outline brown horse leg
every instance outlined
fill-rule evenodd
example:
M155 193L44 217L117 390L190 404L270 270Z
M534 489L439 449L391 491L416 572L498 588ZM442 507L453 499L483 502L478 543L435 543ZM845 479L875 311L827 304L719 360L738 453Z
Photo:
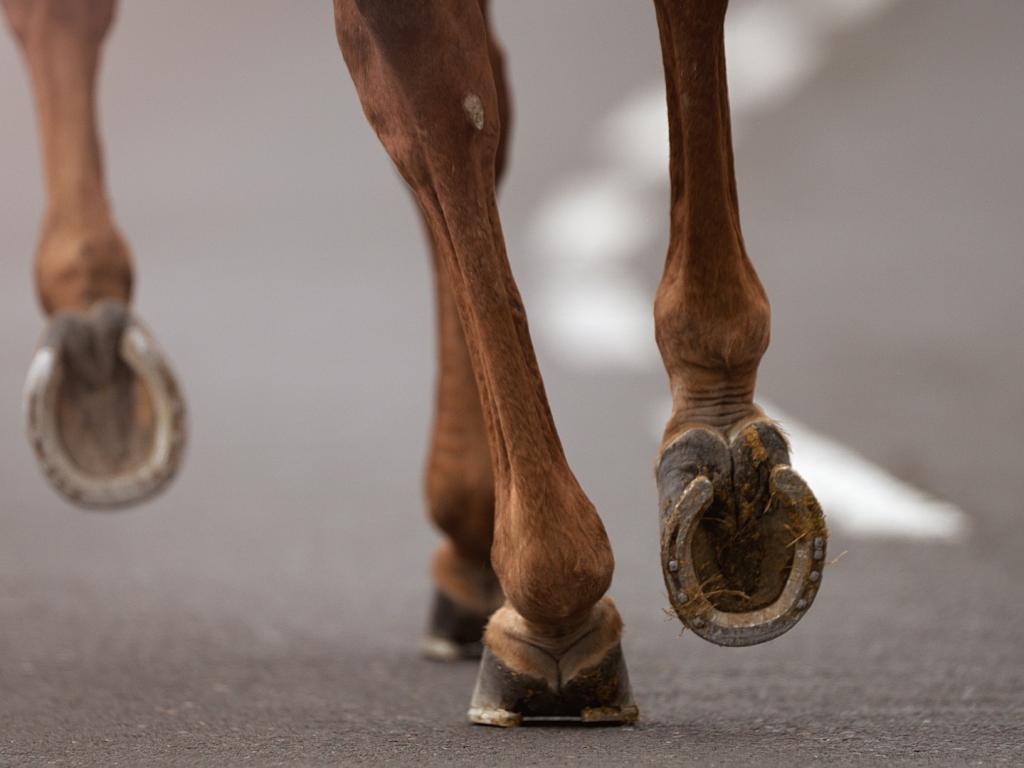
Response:
M785 437L752 401L759 362L769 343L770 310L765 293L746 252L740 228L730 131L723 30L727 0L656 0L664 63L670 121L671 237L665 269L655 303L656 337L671 383L674 411L664 433L658 472L663 529L662 552L664 574L672 604L683 621L707 640L732 646L762 642L783 633L801 617L816 593L826 540L823 517L813 495L790 468Z
M114 17L115 0L2 0L9 23L20 44L32 81L43 153L47 206L36 262L37 291L44 310L51 315L67 309L85 309L104 297L128 303L133 282L129 251L114 225L105 189L95 109L96 79L102 43Z
M475 0L334 0L340 46L369 120L420 203L450 281L482 402L495 481L495 512L492 560L507 602L492 618L485 634L486 649L471 712L474 721L514 724L530 716L560 716L621 721L635 717L619 646L621 622L611 601L602 598L610 583L614 560L602 523L568 467L549 409L527 329L523 306L509 267L495 199L495 160L500 138L499 106L483 16Z
M30 431L38 456L55 486L72 500L91 507L131 503L156 491L172 476L181 452L182 408L172 376L144 331L134 324L127 308L132 290L132 267L128 249L115 225L107 199L96 120L95 93L101 46L114 17L115 0L2 0L8 21L19 43L31 78L43 153L47 206L35 263L36 288L43 309L53 320L29 375Z
M490 562L494 514L494 482L484 417L468 348L458 312L454 293L442 259L442 247L435 242L428 220L423 220L432 252L437 308L438 362L434 418L425 479L426 498L430 517L446 537L435 553L432 570L436 592L429 627L421 649L428 658L444 661L481 656L483 631L489 617L502 603L502 592ZM503 54L488 23L489 52L497 90L501 132L496 159L495 177L499 186L505 168L510 121L510 104L504 71ZM479 0L487 20L487 0Z

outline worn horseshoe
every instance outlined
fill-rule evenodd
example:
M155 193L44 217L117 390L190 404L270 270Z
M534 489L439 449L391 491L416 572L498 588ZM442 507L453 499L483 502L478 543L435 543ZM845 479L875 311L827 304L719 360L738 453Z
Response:
M746 646L766 642L779 636L794 626L811 606L819 588L827 541L825 521L819 504L802 478L787 465L778 465L772 469L769 481L773 499L780 506L776 512L786 514L792 529L804 532L793 544L792 564L782 591L771 604L755 610L736 612L723 611L716 607L707 596L696 571L691 553L698 525L713 501L713 484L706 476L700 475L689 483L664 523L661 549L664 577L671 605L683 624L704 639L722 646Z
M130 312L117 348L120 357L145 388L152 406L153 420L152 437L145 456L129 469L108 475L88 472L77 463L69 452L62 437L58 411L67 368L61 350L49 333L35 353L30 365L25 386L25 402L28 437L43 471L53 486L70 501L84 507L94 509L111 509L140 502L160 492L174 476L181 462L185 441L185 405L174 375L152 336Z

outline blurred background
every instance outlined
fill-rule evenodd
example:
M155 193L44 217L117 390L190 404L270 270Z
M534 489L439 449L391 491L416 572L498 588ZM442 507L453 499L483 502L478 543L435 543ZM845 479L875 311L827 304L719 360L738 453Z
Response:
M1023 56L1024 5L1016 0L732 0L727 40L745 242L773 303L773 343L761 367L760 394L794 436L794 461L821 497L833 531L833 564L813 612L782 640L745 651L710 647L665 618L652 466L669 399L653 336L651 305L667 242L667 146L657 26L649 3L573 0L494 3L495 26L507 49L515 109L511 167L501 197L503 222L557 422L572 466L603 516L618 558L613 594L627 623L625 650L643 720L636 729L496 732L463 723L476 668L431 665L416 656L431 589L426 568L437 539L425 518L420 487L435 370L430 266L412 202L364 119L336 46L330 3L125 1L106 48L99 95L109 184L117 217L136 255L136 307L171 357L189 400L191 436L185 469L167 493L139 510L106 515L76 511L48 489L24 438L20 388L42 325L30 269L43 202L31 93L13 39L0 37L0 757L2 765L314 765L412 761L499 765L707 761L1014 763L1021 758L1024 715L1024 508L1024 377Z

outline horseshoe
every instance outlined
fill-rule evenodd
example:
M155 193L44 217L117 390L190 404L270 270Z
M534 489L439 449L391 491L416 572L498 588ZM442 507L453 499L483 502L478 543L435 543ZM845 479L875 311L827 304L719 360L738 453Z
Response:
M767 479L771 499L759 525L782 525L795 534L789 571L780 592L770 604L749 610L728 611L715 604L707 592L695 565L694 548L701 521L714 503L717 484L729 485L729 476L721 472L714 472L709 462L695 461L689 467L706 466L691 480L671 506L666 508L662 519L661 558L665 583L672 608L685 626L704 639L721 646L748 646L769 641L791 629L806 613L815 599L820 586L827 545L827 529L821 508L807 484L788 464L780 463L773 466Z
M173 478L181 462L185 441L185 405L174 375L152 336L139 321L124 308L113 305L127 317L117 350L120 358L141 382L152 404L153 420L152 439L144 456L129 469L107 474L93 474L79 465L67 448L57 416L68 369L60 343L60 334L54 332L59 320L55 320L31 361L25 385L25 404L28 437L44 473L55 489L73 503L89 509L112 509L138 503L155 495ZM88 315L95 320L99 316L95 307Z

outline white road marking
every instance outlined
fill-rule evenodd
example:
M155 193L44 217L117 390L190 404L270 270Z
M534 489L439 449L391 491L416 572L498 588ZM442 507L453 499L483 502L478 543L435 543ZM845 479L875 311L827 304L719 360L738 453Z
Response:
M614 359L616 367L648 371L660 360L654 342L654 330L650 296L624 278L622 285L601 278L595 279L588 275L560 284L544 284L540 294L547 311L544 319L546 327L545 341L557 348L560 361L581 368L608 368L608 359Z
M549 269L577 273L582 269L590 271L628 258L652 238L650 218L643 212L642 203L634 189L624 183L616 171L570 178L554 193L534 215L530 233L534 248L559 256L549 264Z
M643 207L641 196L615 172L573 177L565 182L536 212L527 235L530 251L542 259L544 276L539 292L537 308L541 340L557 349L560 357L570 364L583 368L622 367L642 370L651 368L659 359L653 344L653 317L650 297L633 275L631 260L649 247L659 225Z
M542 273L533 326L540 342L550 347L563 363L587 369L653 370L660 362L654 343L652 299L633 268L636 258L655 258L649 251L667 227L667 209L652 212L648 203L652 190L667 189L668 141L664 86L659 82L630 94L598 127L592 140L598 160L593 169L563 180L541 200L528 231L528 245ZM734 139L741 143L746 123L760 110L777 107L806 83L824 61L828 38L837 31L866 22L897 0L777 0L734 4L727 19L726 40ZM846 447L770 407L766 410L781 421L792 441L794 465L814 489L833 526L852 535L953 539L966 530L967 516L953 504L929 497ZM656 428L658 436L669 414L666 406L659 409Z
M770 415L780 422L790 439L793 465L813 489L826 514L829 525L853 535L954 540L967 531L968 516L952 503L930 496L921 490L900 480L880 466L871 462L846 446L813 430L806 425L772 407L762 405Z
M659 81L628 96L597 128L593 141L598 158L594 169L563 180L543 198L529 226L528 245L543 272L542 291L533 309L538 337L561 357L588 368L642 368L657 365L658 358L653 348L653 319L649 304L636 300L645 290L629 263L636 257L652 258L651 246L667 228L667 210L652 210L646 195L654 189L667 188L668 142L664 85ZM727 17L726 41L733 128L736 141L741 142L745 126L756 112L778 105L802 86L822 63L828 38L838 30L866 22L895 0L758 0L734 3Z
M629 190L636 184L666 186L668 179L669 139L667 111L664 84L660 80L647 87L633 92L610 113L598 127L595 144L597 151L607 158L612 174Z

